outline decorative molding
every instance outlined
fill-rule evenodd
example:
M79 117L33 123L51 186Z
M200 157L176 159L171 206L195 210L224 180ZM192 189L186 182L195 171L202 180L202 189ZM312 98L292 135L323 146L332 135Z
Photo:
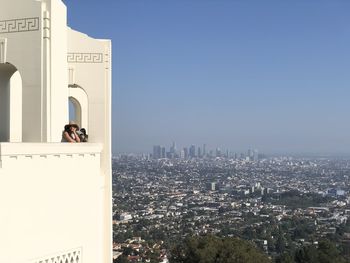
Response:
M8 62L6 61L7 47L7 39L5 38L0 38L0 63L4 63Z
M50 13L47 11L46 10L43 14L43 38L46 39L50 39Z
M110 65L109 61L110 63L110 58L109 53L105 53L105 62L104 60L105 64L105 69L108 70L110 66L108 65Z
M70 85L74 85L75 83L75 68L73 66L69 66L68 69L68 84Z
M107 70L109 70L110 66L110 50L109 46L106 45L105 48L104 56L105 68Z
M32 18L24 18L18 19L4 20L0 21L0 34L3 33L16 33L21 32L38 31L39 29L39 17L36 17Z
M81 248L77 248L77 249L72 250L54 255L45 257L41 259L32 261L32 263L82 263L82 250Z
M67 62L70 63L103 63L103 54L101 53L68 53L67 58Z

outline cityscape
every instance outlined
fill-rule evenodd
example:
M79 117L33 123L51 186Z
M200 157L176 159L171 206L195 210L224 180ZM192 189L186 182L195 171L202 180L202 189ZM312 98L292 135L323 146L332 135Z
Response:
M308 1L282 0L119 0L111 1L27 0L0 0L0 191L1 208L0 227L0 263L350 263L350 51L350 0L314 0Z
M154 159L160 159L164 158L173 159L178 158L183 159L200 158L204 158L223 157L228 158L239 159L237 158L248 160L257 161L259 157L259 153L257 149L250 149L245 153L241 153L239 154L235 152L230 151L227 149L224 151L217 147L215 150L211 150L207 151L207 145L205 144L201 147L202 146L197 147L193 144L188 147L184 147L178 151L177 149L176 142L173 142L168 151L165 146L159 145L153 145L153 151L150 157Z
M265 0L178 0L126 1L109 1L109 8L93 8L96 12L81 12L86 6L79 6L74 17L79 16L84 25L110 32L114 45L114 89L112 95L112 131L113 262L118 263L143 262L158 263L350 263L350 124L349 119L350 47L350 1L342 0L295 1Z
M178 262L175 257L177 246L189 237L211 236L223 238L238 238L246 241L265 257L260 262L298 262L348 262L350 254L350 173L350 159L337 157L313 157L265 156L255 149L242 153L236 153L226 150L222 152L219 148L208 150L205 144L201 147L191 146L178 149L174 141L168 149L159 145L155 145L151 154L121 154L113 157L113 205L114 254L115 262Z

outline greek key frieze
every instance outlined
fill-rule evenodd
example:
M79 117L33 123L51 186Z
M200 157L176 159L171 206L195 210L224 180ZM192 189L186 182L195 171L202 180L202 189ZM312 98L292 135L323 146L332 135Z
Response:
M0 21L0 34L3 33L16 33L21 32L38 31L40 23L39 22L39 17L34 17L36 18L24 18L18 19L4 20Z
M103 63L103 54L101 53L68 53L67 59L68 63Z

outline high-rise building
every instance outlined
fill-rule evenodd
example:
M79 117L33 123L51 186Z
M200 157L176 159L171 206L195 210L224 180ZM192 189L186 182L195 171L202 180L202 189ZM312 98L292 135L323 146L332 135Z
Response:
M191 158L195 158L196 156L196 149L195 145L191 145L189 151L189 157Z
M259 159L259 153L257 149L256 148L253 152L253 161L258 161Z
M185 147L183 148L184 154L184 158L187 159L189 158L189 151L187 147Z
M249 159L252 159L253 157L253 152L250 148L249 150L248 148L247 157L249 157Z
M183 148L180 152L180 157L181 159L185 159L185 152Z
M175 155L177 151L176 144L177 143L173 142L171 147L170 148L170 154L171 152L174 156Z
M215 191L216 189L216 182L210 182L208 183L207 184L207 189L211 191Z
M159 159L163 157L161 157L162 155L162 150L160 145L157 145L153 146L153 158L155 159Z
M111 167L111 105L112 61L110 40L95 39L67 26L67 8L61 0L1 0L0 17L0 182L0 234L0 263L13 263L65 262L74 263L112 263L112 200ZM89 135L89 143L61 143L62 131L69 122L70 116L80 128L84 127ZM69 112L69 100L76 111Z
M206 157L207 154L206 149L206 144L203 144L203 157Z
M221 157L221 149L220 148L216 148L216 157Z
M198 146L197 155L200 159L202 156L201 148L199 147Z
M166 154L166 148L163 146L161 146L161 157L159 158L166 158L167 157Z
M210 157L214 157L214 152L215 151L211 150L210 149L209 154Z

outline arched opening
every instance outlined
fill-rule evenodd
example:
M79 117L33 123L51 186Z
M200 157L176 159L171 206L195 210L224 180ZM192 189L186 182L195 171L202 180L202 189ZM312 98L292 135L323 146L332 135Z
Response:
M69 119L70 121L74 121L80 127L82 127L82 117L81 106L79 102L73 97L69 97Z
M85 128L88 132L88 97L84 89L77 85L69 85L69 119L77 123L80 128Z
M0 66L0 142L22 142L22 80L21 76L16 67L8 63L1 63Z

